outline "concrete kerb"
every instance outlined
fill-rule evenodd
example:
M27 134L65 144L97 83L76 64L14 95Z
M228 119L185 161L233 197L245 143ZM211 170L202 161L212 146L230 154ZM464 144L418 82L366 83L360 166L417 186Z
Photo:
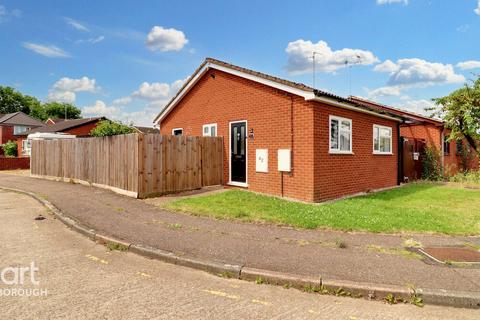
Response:
M180 256L170 252L140 244L134 244L96 233L97 232L68 217L47 200L31 192L0 186L3 190L27 195L32 197L49 209L52 214L70 228L101 244L113 243L127 247L130 252L168 263L189 267L229 278L234 278L261 283L287 286L314 292L318 289L322 289L331 294L343 295L355 297L362 297L374 300L383 300L388 294L398 298L402 298L407 301L414 295L422 298L424 303L430 304L468 308L480 308L480 293L425 289L417 288L413 289L399 286L323 279L319 276L318 278L252 268L231 264L225 264L188 257Z

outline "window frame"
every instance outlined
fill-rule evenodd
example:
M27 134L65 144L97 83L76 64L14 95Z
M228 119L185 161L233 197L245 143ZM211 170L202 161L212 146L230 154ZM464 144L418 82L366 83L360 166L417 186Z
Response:
M218 134L218 130L217 123L211 123L207 124L204 124L202 127L202 136L216 137ZM211 133L211 128L214 127L215 127L215 136L212 136ZM210 129L209 130L208 134L205 134L205 129L206 127Z
M346 118L330 115L328 124L329 128L329 134L328 138L329 144L329 153L332 154L353 154L353 123L352 119ZM349 122L350 126L349 135L350 143L349 145L350 149L348 150L340 150L340 142L341 122L345 121ZM332 120L337 120L338 122L338 148L336 149L332 149L332 141L331 137L332 133L332 125L331 127Z
M380 155L393 155L393 128L391 127L386 126L382 125L374 124L372 128L372 140L373 154ZM380 147L381 129L388 129L390 132L390 151L380 151ZM378 135L379 141L379 145L378 143L379 150L375 150L375 128L378 128L379 136Z
M179 135L183 135L183 128L173 128L171 132L172 134L172 136L177 136L175 133L175 131L181 130L181 134Z
M29 139L23 139L22 142L22 155L30 155L31 145Z
M13 135L18 135L31 129L31 127L23 125L14 125L13 128ZM21 128L21 131L16 130L19 128Z

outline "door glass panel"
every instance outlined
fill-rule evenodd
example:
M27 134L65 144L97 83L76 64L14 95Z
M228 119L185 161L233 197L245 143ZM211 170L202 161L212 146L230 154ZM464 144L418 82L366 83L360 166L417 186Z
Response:
M235 126L234 128L233 137L234 137L233 140L233 146L234 150L233 151L234 155L238 154L237 150L238 140L238 127Z
M245 126L241 126L241 139L240 137L241 143L241 155L245 155Z

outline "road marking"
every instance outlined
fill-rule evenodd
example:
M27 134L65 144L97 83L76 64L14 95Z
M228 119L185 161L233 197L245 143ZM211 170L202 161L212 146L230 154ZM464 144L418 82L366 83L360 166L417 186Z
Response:
M231 295L227 293L221 291L207 290L201 290L204 292L217 296L219 296L231 299L235 299L235 300L239 299L239 296L235 295Z
M308 310L309 313L312 314L318 315L322 313L309 309L311 310Z
M137 275L147 278L151 278L152 276L146 273L141 272L137 272Z
M254 299L250 301L253 303L260 304L266 306L271 305L271 303L268 303L270 302Z
M108 264L108 261L104 260L89 254L88 254L84 257L86 257L91 260L97 262L104 264Z

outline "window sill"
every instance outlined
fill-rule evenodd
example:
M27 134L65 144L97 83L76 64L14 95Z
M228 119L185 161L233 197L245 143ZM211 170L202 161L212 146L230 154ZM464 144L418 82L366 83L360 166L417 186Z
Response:
M355 154L351 151L334 151L330 150L329 153L329 154L338 155L353 155Z
M391 152L373 152L373 155L395 155Z

